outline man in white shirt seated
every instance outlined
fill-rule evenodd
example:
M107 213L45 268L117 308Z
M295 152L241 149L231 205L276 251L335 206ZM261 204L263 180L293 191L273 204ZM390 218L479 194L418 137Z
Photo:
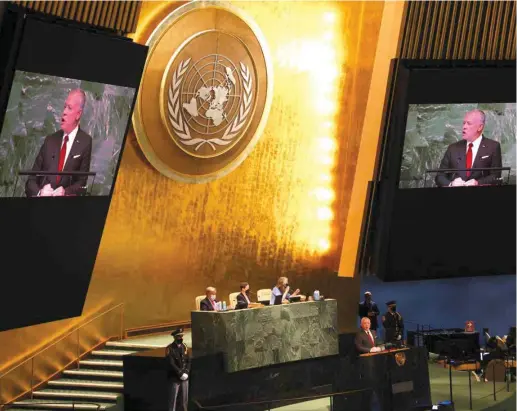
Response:
M375 343L376 335L374 330L370 330L371 322L369 318L363 317L361 320L361 330L356 334L355 339L355 345L356 349L359 354L379 352L384 349L381 347L377 347Z
M273 288L270 301L270 305L278 305L288 303L290 297L298 295L301 291L297 288L292 294L288 294L290 289L288 283L288 277L280 277L277 282L277 286Z

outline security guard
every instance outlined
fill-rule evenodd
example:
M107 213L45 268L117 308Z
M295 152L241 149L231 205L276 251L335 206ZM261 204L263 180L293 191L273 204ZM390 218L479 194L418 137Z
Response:
M187 411L188 407L188 389L189 385L188 381L190 372L190 359L187 347L183 342L183 328L178 328L171 333L175 340L166 348L166 356L168 360L169 368L168 378L170 387L169 404L169 411Z
M404 330L404 326L403 319L400 313L397 312L396 301L392 300L387 302L388 310L382 317L383 326L385 330L385 343L402 344L403 334Z

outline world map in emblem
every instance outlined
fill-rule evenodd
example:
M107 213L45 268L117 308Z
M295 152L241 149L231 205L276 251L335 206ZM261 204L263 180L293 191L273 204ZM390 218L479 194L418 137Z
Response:
M168 115L180 145L193 148L194 152L198 152L203 146L208 145L212 152L208 154L216 155L222 148L233 143L247 122L250 112L253 95L254 79L247 65L242 62L235 63L225 56L218 54L213 54L203 57L194 63L190 57L180 61L174 72L168 95Z

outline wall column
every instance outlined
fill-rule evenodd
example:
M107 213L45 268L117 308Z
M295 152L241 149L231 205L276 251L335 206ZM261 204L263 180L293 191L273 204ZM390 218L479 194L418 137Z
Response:
M367 190L368 182L372 180L374 171L378 144L381 130L386 92L389 80L390 61L397 56L400 34L403 27L403 20L406 1L385 1L382 20L370 87L355 174L351 198L350 202L338 275L342 277L353 277L355 269L361 234L361 230L367 196Z

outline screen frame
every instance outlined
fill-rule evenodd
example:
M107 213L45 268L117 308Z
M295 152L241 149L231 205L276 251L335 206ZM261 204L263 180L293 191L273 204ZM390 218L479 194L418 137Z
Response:
M60 59L58 48L49 47L45 36L52 36L48 32L41 36L44 26L48 30L68 30L84 42L94 41L100 44L104 44L108 41L117 42L117 46L127 48L121 54L130 49L139 48L141 56L145 62L148 47L135 43L129 38L116 35L110 30L105 31L94 27L26 10L15 6L8 5L8 10L14 10L17 15L17 48L8 64L5 75L7 87L0 90L0 131L2 130L5 117L5 112L10 96L15 73L21 71L77 80L89 81L104 84L133 88L135 91L123 137L121 143L121 148L116 164L110 191L107 196L111 200L115 187L128 133L131 126L132 118L137 99L143 68L135 64L130 73L125 73L126 77L118 76L116 70L107 72L103 69L104 65L97 65L91 73L87 54L77 53L73 56L76 60L75 67L56 67L53 62ZM61 197L53 200L62 201L73 201L76 197ZM54 54L44 54L50 49ZM104 195L92 197L107 197ZM36 198L31 200L37 202ZM33 67L38 67L37 71Z
M394 60L392 62L394 73L394 94L387 127L383 135L387 150L383 155L386 160L377 171L376 180L396 180L397 187L399 185L409 106L413 104L507 103L516 103L515 89L517 84L515 76L516 64L515 60L504 60L495 62L462 60L452 61L418 60ZM494 69L498 70L498 74L508 81L508 87L500 90L497 86L502 80L489 75ZM485 76L487 80L470 88L469 79ZM446 81L447 87L435 87L433 81ZM490 96L489 101L483 101L484 96Z
M363 221L363 225L356 267L356 273L372 272L381 279L388 281L417 280L422 278L399 277L392 275L394 271L389 258L390 244L396 236L392 225L396 204L401 190L413 192L405 196L418 202L418 190L438 190L438 188L417 188L413 189L399 188L399 184L409 105L414 104L439 103L481 103L498 102L515 103L516 67L515 60L492 61L452 60L448 61L434 60L416 60L392 59L389 80L374 174L374 180L369 183L370 189ZM480 89L475 90L470 87L468 80L475 77L484 72L486 81ZM448 78L447 82L439 87L431 81L433 77L438 78ZM451 86L451 76L455 71L456 83ZM507 79L506 87L497 87L503 80ZM484 190L486 187L476 187L472 190ZM455 191L456 195L461 195L461 191Z
M0 222L5 244L0 250L2 261L2 287L8 290L0 301L0 311L12 313L0 320L0 331L49 322L81 315L85 301L112 197L115 189L143 71L148 50L147 46L138 44L129 39L95 27L31 12L8 4L16 17L17 24L14 33L0 32L15 40L5 63L4 80L0 92L4 97L0 104L0 127L3 127L6 105L10 96L14 74L18 70L135 88L135 92L124 134L111 188L109 195L46 198L0 197ZM73 44L77 36L83 38L84 50L70 53L68 61L48 59L48 53L38 48L55 48L55 44ZM32 52L41 55L38 63L27 67L24 46L28 41ZM93 69L91 55L97 53L101 59L107 50L111 59L109 64L98 64ZM117 81L125 76L126 81ZM38 56L32 55L31 62Z

